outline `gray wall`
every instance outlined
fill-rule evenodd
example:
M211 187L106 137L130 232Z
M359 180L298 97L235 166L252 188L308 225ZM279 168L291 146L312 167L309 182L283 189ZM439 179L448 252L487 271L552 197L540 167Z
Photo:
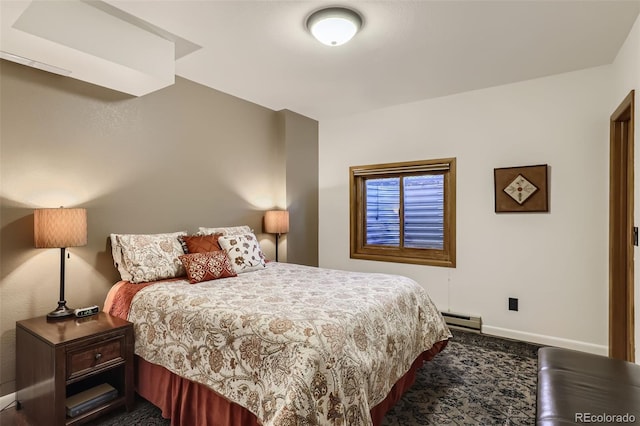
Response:
M318 170L319 166L318 155L318 123L294 112L285 110L279 112L281 119L285 151L286 171L286 192L287 208L290 214L290 225L292 229L304 229L308 232L291 232L286 235L287 258L288 262L318 266Z
M101 305L110 286L120 278L113 265L108 240L109 233L151 233L183 230L194 232L198 226L218 226L247 224L254 228L268 257L273 257L273 236L262 233L262 217L265 210L288 205L292 207L290 234L283 241L283 246L291 245L289 261L317 265L317 161L317 122L287 111L277 112L180 78L172 86L140 98L131 97L103 88L0 60L0 193L1 197L0 260L0 396L15 391L15 321L45 314L57 306L59 280L59 250L33 248L33 209L39 207L86 207L88 212L88 246L68 249L71 256L67 263L66 298L70 307ZM309 166L305 169L297 168L300 158Z

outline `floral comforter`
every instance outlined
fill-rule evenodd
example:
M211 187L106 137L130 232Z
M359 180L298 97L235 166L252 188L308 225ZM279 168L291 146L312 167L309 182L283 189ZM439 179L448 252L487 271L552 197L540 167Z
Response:
M265 269L228 278L191 285L186 281L159 282L141 289L133 298L127 319L135 324L135 350L136 354L185 378L203 384L254 413L265 426L305 424L316 425L371 425L370 409L383 400L397 380L407 372L416 358L435 343L449 338L450 334L441 316L424 290L409 278L391 275L347 272L280 263L269 263Z

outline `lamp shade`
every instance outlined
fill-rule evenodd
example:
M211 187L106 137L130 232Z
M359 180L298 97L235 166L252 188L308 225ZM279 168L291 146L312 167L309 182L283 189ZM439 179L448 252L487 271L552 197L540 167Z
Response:
M289 215L288 211L282 210L274 210L265 212L264 223L264 230L266 233L281 234L289 232Z
M36 248L61 248L83 246L87 244L87 220L86 209L78 208L73 208L69 209L60 207L62 208L56 208L34 209L34 242Z

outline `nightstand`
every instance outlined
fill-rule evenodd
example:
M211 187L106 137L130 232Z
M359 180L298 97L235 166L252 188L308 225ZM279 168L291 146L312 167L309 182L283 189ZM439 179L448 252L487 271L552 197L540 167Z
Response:
M115 408L125 406L128 411L134 406L133 361L133 324L103 312L93 316L53 321L47 320L46 316L16 322L16 380L18 407L30 421L37 425L75 425L85 423ZM106 383L117 390L116 397L73 417L67 416L66 398Z

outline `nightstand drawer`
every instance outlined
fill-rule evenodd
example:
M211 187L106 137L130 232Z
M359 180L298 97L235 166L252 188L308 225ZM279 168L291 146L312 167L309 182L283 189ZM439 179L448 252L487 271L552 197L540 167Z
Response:
M124 336L119 336L114 338L72 350L67 352L67 372L66 379L70 380L75 378L114 364L125 361L125 347Z

